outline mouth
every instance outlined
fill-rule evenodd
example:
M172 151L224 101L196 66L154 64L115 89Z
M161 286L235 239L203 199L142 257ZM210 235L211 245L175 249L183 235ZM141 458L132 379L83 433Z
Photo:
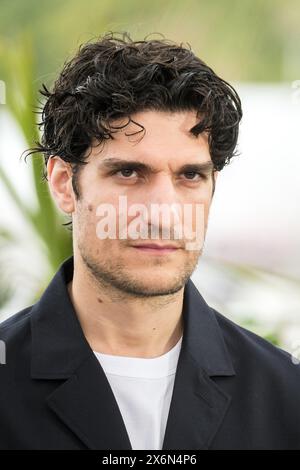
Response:
M179 250L180 248L174 245L170 245L164 244L166 245L150 244L142 244L138 245L132 245L131 247L141 252L150 254L159 255L171 254Z

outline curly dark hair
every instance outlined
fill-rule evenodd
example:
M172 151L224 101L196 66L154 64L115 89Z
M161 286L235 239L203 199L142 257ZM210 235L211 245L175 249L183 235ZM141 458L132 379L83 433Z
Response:
M38 127L43 129L41 142L35 142L36 146L27 151L27 155L40 152L44 155L45 165L51 156L57 155L73 166L73 186L75 193L79 198L78 188L75 179L79 166L86 163L87 152L95 138L101 143L106 139L113 138L113 133L126 126L132 121L131 114L141 111L150 110L173 112L195 110L200 121L189 131L196 136L205 131L208 132L208 140L211 157L215 170L220 170L237 154L236 147L240 121L242 117L241 101L235 89L218 75L192 52L190 45L185 46L163 38L137 41L133 41L128 32L118 33L108 32L95 41L82 44L73 58L65 64L51 91L43 84L39 92L47 99L41 110L42 120ZM121 127L112 126L111 121L125 117L129 121ZM140 133L146 129L136 122L141 128Z

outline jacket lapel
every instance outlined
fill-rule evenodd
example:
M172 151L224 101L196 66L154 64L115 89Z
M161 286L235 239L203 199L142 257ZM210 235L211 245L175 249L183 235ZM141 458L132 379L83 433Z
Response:
M31 368L32 378L38 380L63 379L63 383L56 388L46 399L47 404L65 425L90 449L113 449L128 450L132 448L120 410L104 371L85 338L68 294L67 284L73 277L73 257L63 263L41 298L32 309L31 323L32 327L32 361ZM212 376L233 376L234 372L222 334L213 310L208 306L190 279L185 287L183 309L184 331L164 440L162 449L203 449L208 448L224 417L231 399L213 381Z
M184 329L182 345L177 367L172 398L163 445L162 449L195 449L202 450L208 448L221 424L231 401L231 397L218 387L211 377L216 376L234 376L235 374L222 334L213 310L208 306L190 279L185 288L183 309L184 321Z
M204 371L200 371L194 361L186 355L183 355L178 366L174 387L163 445L162 449L194 449L201 450L208 449L209 445L216 433L223 419L230 402L230 397L220 390Z
M50 407L59 417L85 444L90 449L98 450L113 449L131 449L131 445L129 439L122 417L113 393L102 369L97 359L94 355L84 362L68 380L58 388L48 397L47 402Z

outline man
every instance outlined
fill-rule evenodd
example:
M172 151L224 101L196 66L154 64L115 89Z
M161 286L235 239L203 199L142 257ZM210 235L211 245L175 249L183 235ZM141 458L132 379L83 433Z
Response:
M300 448L300 371L288 354L225 318L207 304L190 279L201 255L217 174L235 154L239 125L242 115L240 100L235 90L187 48L164 40L133 41L126 33L119 39L108 33L96 42L84 45L72 60L66 63L51 92L44 86L43 133L41 143L29 153L42 152L45 157L49 187L58 207L72 218L74 256L63 263L39 301L2 323L0 338L6 345L6 364L0 367L0 448L5 449L265 449Z

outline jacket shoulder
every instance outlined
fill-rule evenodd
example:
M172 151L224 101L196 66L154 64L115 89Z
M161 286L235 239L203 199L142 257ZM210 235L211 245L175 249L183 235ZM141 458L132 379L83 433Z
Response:
M10 338L18 331L23 328L27 326L30 321L31 312L33 305L31 305L14 314L2 322L0 324L0 339Z
M297 377L297 382L300 378L300 368L299 361L288 352L277 346L251 331L239 325L226 317L219 312L212 308L224 337L225 342L229 350L237 368L245 367L252 368L257 372L261 371L266 373L284 376L289 376L293 378Z
M20 351L28 342L30 335L31 328L30 327L30 322L32 307L34 306L29 306L18 312L14 314L0 324L0 340L2 345L4 345L7 355L9 351L11 356L15 352Z

